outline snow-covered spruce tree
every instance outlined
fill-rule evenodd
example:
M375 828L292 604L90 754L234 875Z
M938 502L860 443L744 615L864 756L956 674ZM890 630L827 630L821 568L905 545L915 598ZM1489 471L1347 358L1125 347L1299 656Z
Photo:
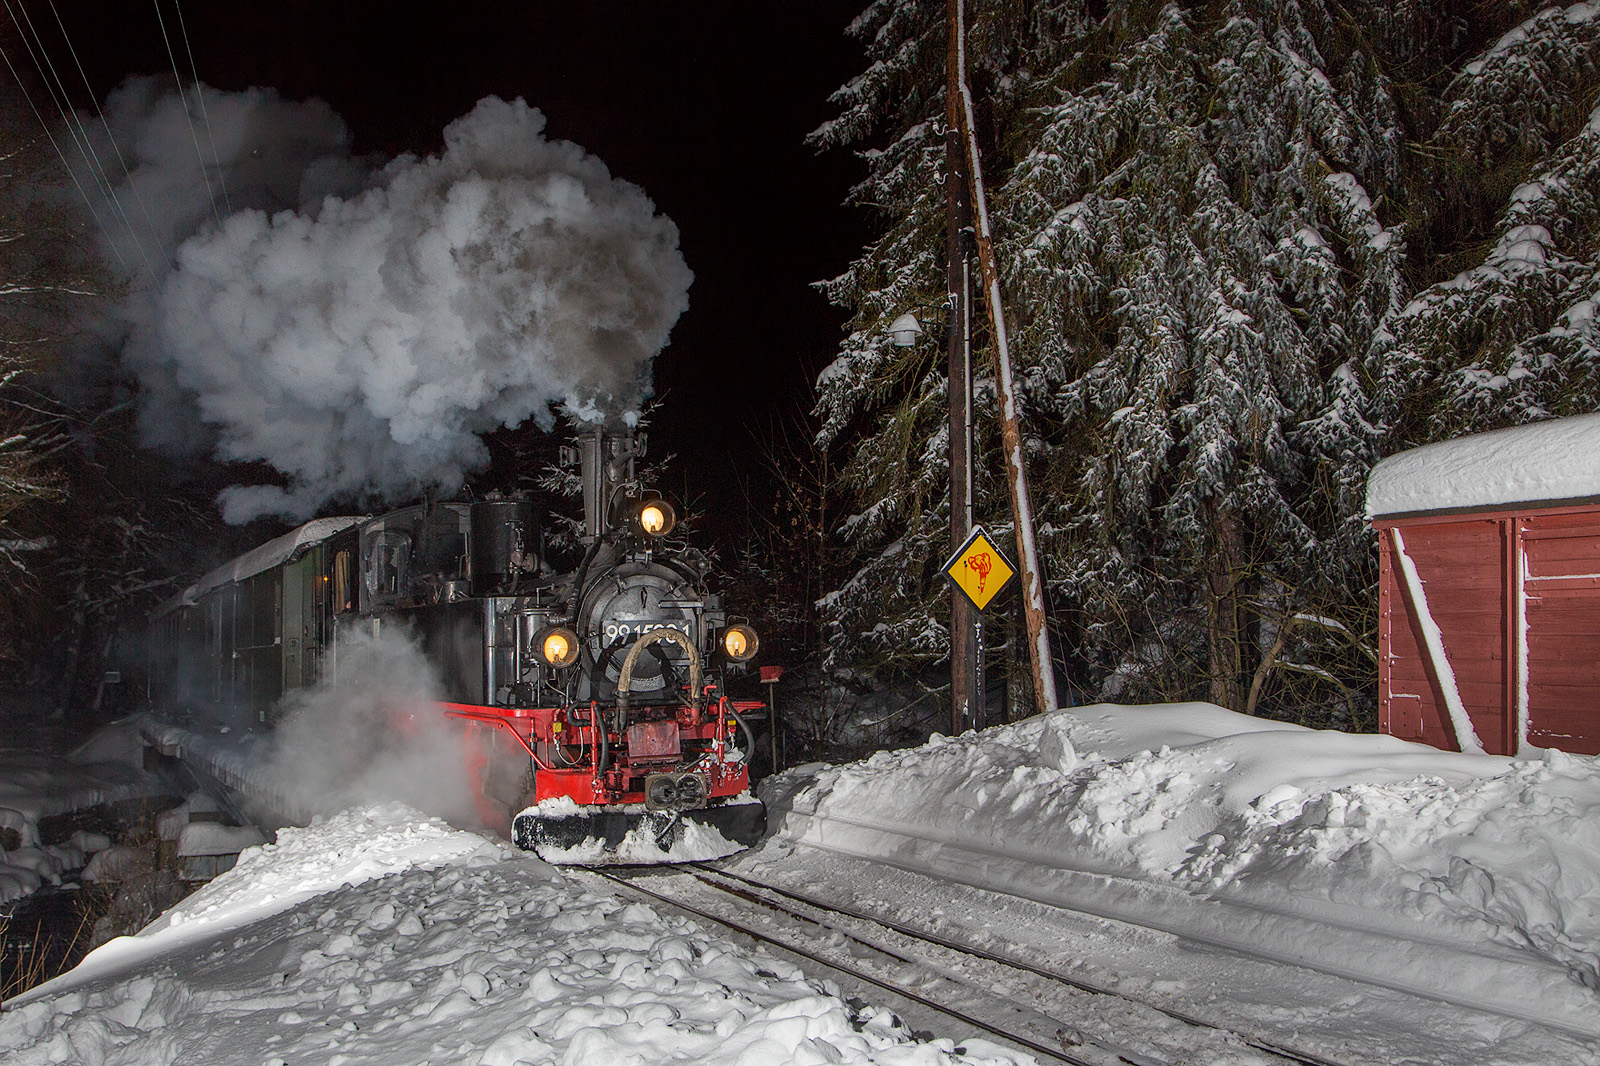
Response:
M1400 234L1373 204L1399 183L1401 139L1388 85L1356 27L1385 16L1380 3L1242 2L1202 5L1015 3L970 3L972 80L979 99L1004 284L1017 340L1030 462L1056 621L1068 620L1069 659L1079 687L1122 698L1206 696L1239 709L1255 709L1287 675L1320 680L1323 700L1352 705L1326 649L1348 649L1370 586L1370 549L1358 519L1361 484L1375 448L1366 382L1383 355L1378 320L1402 301ZM852 485L860 505L844 530L863 563L830 603L839 627L834 654L869 663L917 647L928 658L944 653L943 592L933 572L944 551L944 383L936 351L896 352L879 338L888 318L942 300L942 4L870 7L855 28L869 43L873 67L839 95L845 113L821 133L830 142L876 144L859 198L885 208L885 234L829 291L857 313L854 333L818 387L825 434L856 434Z
M844 274L823 286L833 300L857 312L841 351L817 382L820 447L845 449L850 456L839 478L848 495L837 537L849 576L819 602L829 652L825 666L836 680L866 688L888 680L923 688L923 706L932 707L927 686L940 684L935 665L948 660L949 590L940 568L949 553L948 411L945 372L946 261L945 92L947 35L944 0L882 1L871 5L850 29L866 43L870 67L834 95L842 114L812 135L819 147L860 147L869 165L869 175L853 192L851 200L880 214L883 234ZM989 83L1021 87L1000 70L1021 68L1020 57L1060 12L1007 1L972 5L974 42L982 41L971 61L989 73ZM1005 484L996 481L996 469L977 467L975 499L978 520L1004 543L1012 533ZM909 310L928 326L923 342L908 349L891 345L886 327ZM993 385L981 377L975 384L978 421L993 421ZM1019 90L985 96L986 117L1021 104ZM974 302L975 329L982 331L980 304ZM974 357L978 375L986 365L981 349Z
M1395 429L1388 450L1474 431L1600 408L1600 338L1594 311L1600 300L1600 6L1576 4L1545 9L1517 22L1514 11L1504 11L1493 42L1460 68L1443 93L1440 121L1427 143L1425 179L1418 187L1433 247L1413 267L1426 287L1387 324L1397 340L1382 393Z
M942 321L944 297L944 146L942 130L945 41L943 0L913 3L879 0L854 24L851 31L867 40L871 67L834 96L843 113L812 135L820 146L884 144L868 150L869 176L853 193L853 199L880 212L885 232L848 271L825 286L832 300L857 312L841 353L818 379L819 443L825 450L846 439L853 449L841 478L854 503L839 535L851 559L851 576L820 602L829 651L825 667L843 681L914 675L949 654L943 583L936 570L948 548L947 442L943 348L931 341L907 349L890 345L887 323L910 310L929 323Z
M1076 609L1083 622L1080 649L1104 695L1138 698L1202 695L1235 709L1252 710L1289 671L1330 685L1320 696L1350 705L1339 673L1370 584L1369 545L1358 517L1361 488L1375 445L1364 382L1383 356L1375 325L1401 301L1403 241L1374 207L1374 198L1400 183L1402 139L1388 84L1347 19L1381 17L1380 5L1260 2L1136 8L1106 18L1046 80L1001 204L1011 236L1002 251L1011 296L1027 326L1018 347L1034 360L1032 402L1043 453L1058 447L1063 460L1043 463L1051 488L1041 487L1059 609Z

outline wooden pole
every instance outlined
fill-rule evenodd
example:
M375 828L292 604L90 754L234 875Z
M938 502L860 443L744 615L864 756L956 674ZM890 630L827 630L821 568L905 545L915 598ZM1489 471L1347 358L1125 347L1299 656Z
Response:
M769 740L771 764L771 773L775 774L781 771L779 759L778 719L775 700L776 685L785 671L783 666L760 666L759 671L760 682L768 688L767 700L769 715Z
M949 29L949 82L956 98L949 110L953 113L964 145L984 300L993 336L994 369L1000 409L1002 437L1015 530L1036 707L1040 712L1054 711L1058 705L1044 604L1043 579L1037 552L1005 319L989 221L971 93L966 78L964 0L946 0Z
M946 169L947 269L948 327L947 341L949 425L950 510L951 551L958 549L967 540L973 525L972 476L972 440L969 218L963 152L958 131L959 93L954 82L956 67L953 54L946 66L950 82L947 94ZM952 736L982 725L982 693L976 682L974 616L976 612L968 598L952 587L950 631Z

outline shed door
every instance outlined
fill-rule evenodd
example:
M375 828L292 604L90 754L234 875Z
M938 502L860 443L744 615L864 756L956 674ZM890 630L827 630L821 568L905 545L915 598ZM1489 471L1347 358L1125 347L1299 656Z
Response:
M1506 564L1511 542L1509 522L1499 519L1464 519L1457 521L1430 521L1401 525L1406 553L1417 570L1423 603L1414 603L1387 534L1382 538L1380 614L1380 728L1393 735L1449 749L1458 746L1447 705L1446 688L1453 686L1480 742L1489 753L1509 754L1516 749L1515 710L1510 706L1508 652L1510 644ZM1427 648L1422 608L1441 635L1444 662L1435 663Z
M1600 691L1600 516L1591 513L1531 516L1522 521L1526 649L1526 700L1529 744L1583 754L1600 754L1600 721L1595 712Z

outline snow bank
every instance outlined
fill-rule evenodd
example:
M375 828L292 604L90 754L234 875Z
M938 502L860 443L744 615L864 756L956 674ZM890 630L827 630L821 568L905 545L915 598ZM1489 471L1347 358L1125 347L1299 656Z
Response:
M152 862L146 851L126 846L111 846L95 854L80 874L83 881L104 885L114 884L122 881L131 875L147 870Z
M1550 420L1430 444L1393 455L1377 463L1368 479L1366 513L1369 518L1420 511L1445 510L1576 499L1600 496L1600 412Z
M1600 760L1550 750L1540 760L1518 763L1493 776L1453 784L1434 774L1394 784L1349 783L1333 789L1303 791L1289 784L1276 787L1215 828L1173 872L1180 879L1209 889L1262 898L1292 892L1409 916L1420 924L1457 926L1464 935L1483 935L1508 947L1535 952L1565 967L1583 986L1600 988Z
M197 822L184 827L176 842L176 854L181 857L204 856L216 856L240 853L249 848L267 844L266 839L259 829L253 826L231 826L213 822Z
M92 951L76 969L28 994L68 987L96 977L123 971L134 965L235 928L253 923L335 889L409 870L473 864L504 858L509 849L477 835L460 831L403 805L393 804L343 812L302 829L280 829L277 842L244 851L235 866L193 893L133 937L119 937Z
M820 771L811 790L830 813L847 811L999 842L1026 841L1030 848L1060 847L1163 877L1176 877L1192 851L1228 819L1242 817L1261 797L1310 796L1357 781L1381 785L1432 775L1462 783L1505 772L1513 764L1501 756L1472 759L1389 737L1318 731L1238 714L1208 703L1137 707L1105 705L1062 712L954 739L937 736L921 749L879 753L864 762Z
M8 819L20 818L35 827L39 819L103 804L156 794L156 779L130 764L120 750L120 737L110 749L96 740L66 758L31 750L0 748L0 808L16 813L4 816ZM0 825L12 825L12 821L2 821Z
M1373 977L1398 988L1455 996L1462 1003L1522 998L1553 1021L1585 1032L1596 1027L1593 990L1600 987L1600 760L1552 752L1537 762L1449 753L1384 736L1315 731L1238 715L1206 703L1146 707L1099 706L1073 709L840 767L815 770L791 782L780 832L751 863L781 864L800 843L863 858L877 856L898 867L1132 921L1214 944L1258 947L1274 958L1311 960L1326 971ZM1517 994L1495 991L1519 982Z
M864 1066L1023 1066L1033 1060L975 1041L916 1038L887 1010L849 1003L790 964L742 949L692 923L578 884L527 854L500 861L486 845L422 820L406 833L404 809L352 811L249 853L240 866L170 912L167 931L210 919L212 929L233 924L225 941L196 942L119 975L76 972L28 994L0 1015L0 1060L11 1066L43 1066L59 1062L148 1066L197 1061L216 1066L479 1064L560 1063L566 1066L761 1066L782 1063ZM332 889L288 908L286 904L309 888Z

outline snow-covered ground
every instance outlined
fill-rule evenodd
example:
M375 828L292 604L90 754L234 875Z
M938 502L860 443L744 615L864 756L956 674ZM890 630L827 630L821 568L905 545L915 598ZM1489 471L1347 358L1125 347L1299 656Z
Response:
M158 783L137 765L138 740L131 721L109 727L93 740L66 755L58 756L32 748L0 747L0 904L11 902L50 884L60 884L64 872L83 867L89 856L108 847L111 841L95 833L79 833L66 843L41 846L38 825L41 818L153 795Z
M791 770L767 790L775 832L763 846L732 861L734 871L1006 952L1145 1003L1238 1027L1342 1063L1600 1064L1600 760L1552 753L1532 761L1445 753L1384 737L1317 732L1241 716L1207 704L1079 708L844 766ZM702 928L592 887L527 855L399 806L366 806L281 835L137 936L102 946L75 971L28 994L0 1015L0 1060L9 1063L529 1063L975 1063L1027 1061L997 1047L915 1039L885 1011L847 1004L833 989ZM1168 1033L1169 1061L1189 1061Z
M1550 752L1533 761L1449 753L1387 737L1314 731L1196 703L1147 707L1087 706L840 767L814 766L790 772L770 790L774 838L730 867L756 879L826 896L874 901L870 910L962 938L1026 945L1052 941L1074 915L1127 923L1120 933L1060 940L1060 951L1116 984L1137 976L1151 996L1212 1018L1290 1028L1328 1052L1370 1004L1347 1002L1330 1018L1317 998L1331 995L1371 1000L1394 1033L1361 1043L1366 1052L1403 1045L1415 1061L1600 1062L1600 759ZM1234 951L1273 965L1230 966L1218 960Z
M618 898L585 890L537 859L395 804L350 811L303 829L281 830L278 843L247 852L237 865L140 934L104 945L74 971L14 1002L0 1020L0 1059L12 1066L68 1062L90 1064L380 1064L388 1066L435 1064L622 1066L664 1063L770 1064L879 1063L889 1066L999 1066L1028 1060L971 1042L915 1040L887 1011L853 1007L788 964L748 952L688 922Z

